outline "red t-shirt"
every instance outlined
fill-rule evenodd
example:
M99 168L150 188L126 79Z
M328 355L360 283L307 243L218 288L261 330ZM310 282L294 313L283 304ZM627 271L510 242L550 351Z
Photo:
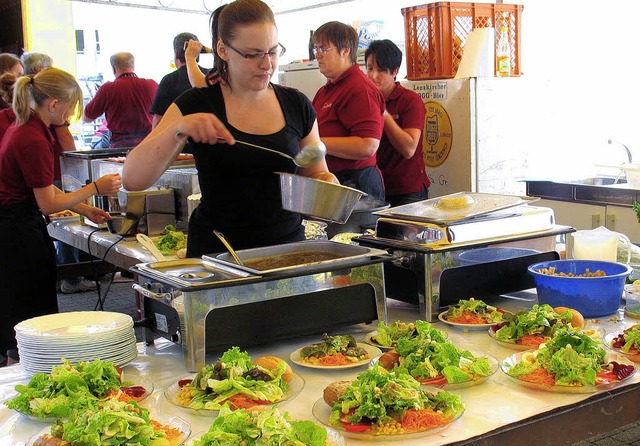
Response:
M61 179L60 155L61 157L63 150L57 138L57 134L54 130L56 126L52 125L51 124L50 129L54 138L54 144L53 148L54 158L54 180L60 181ZM9 127L16 119L15 113L11 107L6 109L0 110L0 142L1 142L6 131Z
M317 92L313 101L313 105L316 111L320 134L321 138L330 137L359 136L357 137L380 139L382 135L383 125L384 97L374 83L362 72L358 66L354 65L341 75L334 81L330 81ZM364 160L351 160L328 155L326 159L330 172L336 172L347 170L355 170L376 165L376 154Z
M53 149L54 139L49 129L35 113L23 126L11 125L7 130L0 144L0 204L35 203L35 197L32 189L46 187L53 184L54 176L54 170Z
M136 145L151 131L153 118L149 111L159 85L154 80L138 78L134 73L125 73L118 77L115 81L106 83L99 88L94 97L86 106L84 112L86 117L93 120L104 114L108 123L107 125L111 133L111 147L132 147Z
M394 148L385 133L381 140L377 154L377 162L383 176L386 195L391 196L420 192L425 185L428 189L430 182L426 174L422 148L422 136L425 123L425 109L423 101L417 93L407 89L397 83L386 102L387 109L401 129L420 129L420 141L412 158L406 159Z

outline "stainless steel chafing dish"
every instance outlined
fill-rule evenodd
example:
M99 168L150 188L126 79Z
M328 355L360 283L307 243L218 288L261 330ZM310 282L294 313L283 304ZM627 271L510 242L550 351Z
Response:
M576 230L574 228L556 225L552 209L543 207L531 206L532 198L475 193L465 193L471 196L478 205L456 210L437 209L437 203L442 197L380 211L374 235L365 235L353 239L362 245L385 249L395 256L393 261L384 263L385 292L387 297L419 305L421 318L430 321L435 319L442 306L455 303L462 299L472 297L485 299L534 287L533 279L527 272L526 267L538 261L555 259L560 256L556 251L556 237ZM465 253L480 248L525 248L511 250L512 254L506 257L488 256L486 260L472 263L464 261Z
M182 343L185 355L185 365L188 371L196 371L205 365L205 353L222 351L233 345L246 346L270 342L280 339L321 332L342 326L387 319L382 267L383 263L392 258L386 251L374 248L323 241L308 241L239 251L240 258L246 260L265 257L266 253L283 255L311 250L328 251L339 257L326 261L292 265L272 271L245 271L226 261L224 255L210 255L202 258L140 264L133 268L138 278L134 287L141 296L147 335L157 334Z

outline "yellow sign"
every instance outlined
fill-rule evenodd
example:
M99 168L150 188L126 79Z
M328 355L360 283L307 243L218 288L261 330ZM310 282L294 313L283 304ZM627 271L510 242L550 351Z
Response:
M434 101L429 101L424 103L426 112L425 126L423 133L423 156L426 167L436 167L441 165L448 157L451 151L453 135L451 121L447 112L442 105Z

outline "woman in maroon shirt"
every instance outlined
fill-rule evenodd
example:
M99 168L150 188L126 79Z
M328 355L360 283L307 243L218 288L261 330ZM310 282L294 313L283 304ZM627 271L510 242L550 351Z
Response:
M119 190L121 183L119 174L108 175L74 192L66 194L54 186L53 136L48 128L52 125L62 125L76 110L81 114L82 92L73 76L57 68L50 68L35 75L18 78L14 88L14 110L17 120L7 130L0 144L0 244L3 248L3 253L0 257L0 296L8 304L0 317L0 352L6 351L10 359L17 360L14 325L31 317L57 312L56 275L56 263L53 243L47 232L44 215L68 209L84 215L97 223L102 223L110 216L102 210L83 203L94 194L112 194Z

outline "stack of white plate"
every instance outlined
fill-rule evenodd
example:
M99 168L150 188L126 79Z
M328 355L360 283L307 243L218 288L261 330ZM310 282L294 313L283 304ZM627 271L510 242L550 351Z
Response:
M128 315L120 313L99 311L78 311L52 314L33 318L20 322L15 327L21 366L26 373L42 372L50 373L53 366L62 364L63 358L75 363L82 361L91 361L98 359L111 362L122 367L137 357L136 339L132 318Z

